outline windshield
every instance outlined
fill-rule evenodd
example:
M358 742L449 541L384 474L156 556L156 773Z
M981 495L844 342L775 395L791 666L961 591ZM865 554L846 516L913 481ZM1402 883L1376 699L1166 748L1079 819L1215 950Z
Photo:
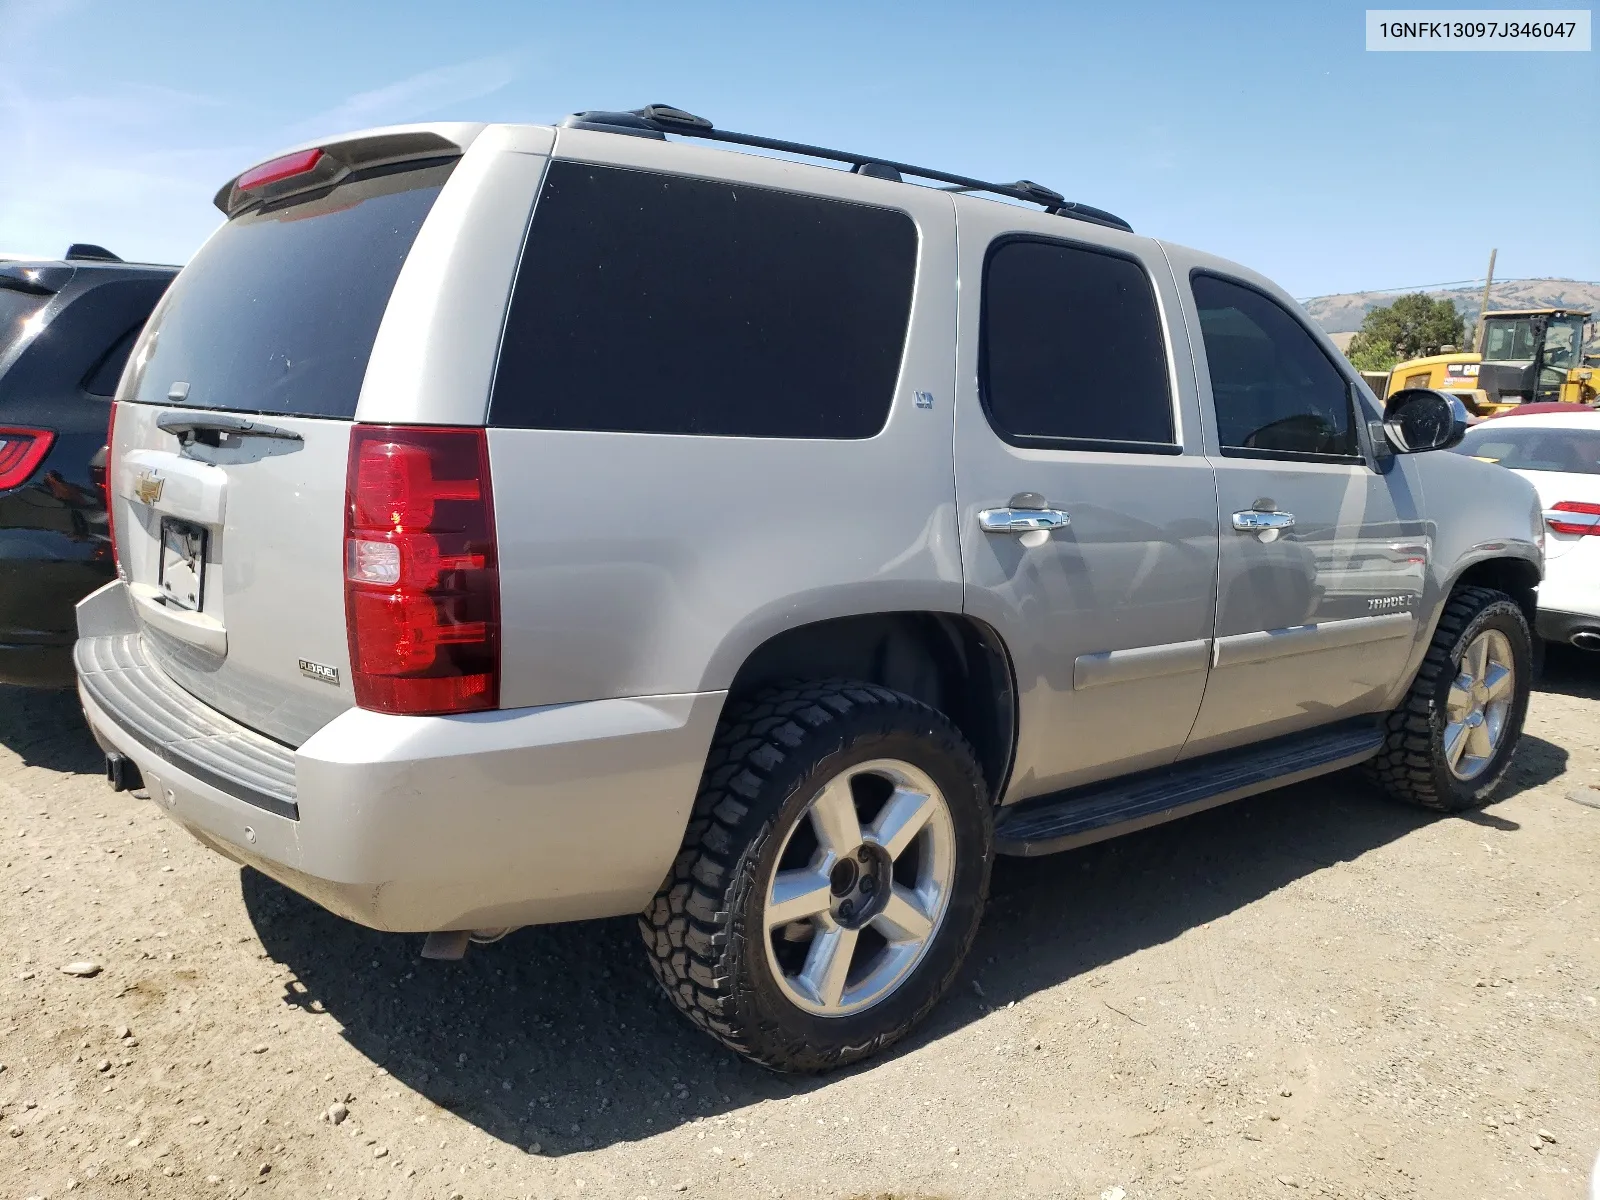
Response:
M141 349L131 399L164 405L175 392L194 407L278 414L352 418L376 334L400 269L453 164L367 177L290 206L244 213L220 228L181 273L152 320L150 336Z
M1483 361L1528 362L1535 357L1535 321L1531 318L1496 319L1490 318L1485 321L1485 339L1482 357Z
M1545 335L1545 366L1565 370L1578 365L1582 344L1583 324L1582 318L1574 316L1551 319Z
M1498 421L1487 421L1470 429L1455 451L1518 470L1600 474L1600 419L1593 428L1507 426Z

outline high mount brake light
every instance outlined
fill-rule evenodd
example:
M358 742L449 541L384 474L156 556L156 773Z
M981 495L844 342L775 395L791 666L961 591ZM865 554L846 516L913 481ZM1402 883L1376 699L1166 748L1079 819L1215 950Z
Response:
M54 431L0 426L0 491L13 489L27 482L48 452L55 438Z
M1600 535L1600 504L1574 501L1563 501L1555 504L1543 514L1547 525L1552 532L1579 535ZM1568 514L1568 519L1563 519L1562 514Z
M345 557L347 629L356 702L362 707L391 713L440 714L497 708L499 677L498 567L485 430L356 425L352 433L348 470Z
M234 185L240 191L252 190L314 170L323 156L323 151L319 148L284 155L257 166L239 176Z

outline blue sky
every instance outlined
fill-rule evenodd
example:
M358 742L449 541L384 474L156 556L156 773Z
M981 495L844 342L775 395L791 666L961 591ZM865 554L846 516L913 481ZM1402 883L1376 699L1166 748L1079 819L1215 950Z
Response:
M223 181L289 143L357 127L429 119L549 121L576 109L672 102L730 129L840 146L997 180L1027 177L1125 216L1141 232L1205 248L1262 270L1298 296L1471 279L1498 246L1498 277L1559 276L1600 281L1600 65L1594 54L1367 54L1361 4L1206 4L1073 3L761 4L377 3L360 0L244 6L154 1L0 0L0 251L60 254L71 240L98 242L131 259L183 262L220 220L209 199Z

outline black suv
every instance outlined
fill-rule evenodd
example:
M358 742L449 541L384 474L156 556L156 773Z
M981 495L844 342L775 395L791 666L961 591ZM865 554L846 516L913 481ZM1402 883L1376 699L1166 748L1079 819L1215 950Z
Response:
M127 263L97 246L73 245L62 260L0 260L0 683L66 688L74 683L71 648L76 636L74 604L113 576L115 568L106 511L104 455L111 398L138 333L177 272L177 267Z

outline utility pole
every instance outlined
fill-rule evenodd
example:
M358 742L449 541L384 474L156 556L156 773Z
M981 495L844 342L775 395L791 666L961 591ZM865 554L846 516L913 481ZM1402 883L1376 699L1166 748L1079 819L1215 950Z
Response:
M1481 354L1483 350L1484 315L1488 310L1490 292L1493 280L1497 249L1492 249L1489 261L1474 341L1477 352Z

